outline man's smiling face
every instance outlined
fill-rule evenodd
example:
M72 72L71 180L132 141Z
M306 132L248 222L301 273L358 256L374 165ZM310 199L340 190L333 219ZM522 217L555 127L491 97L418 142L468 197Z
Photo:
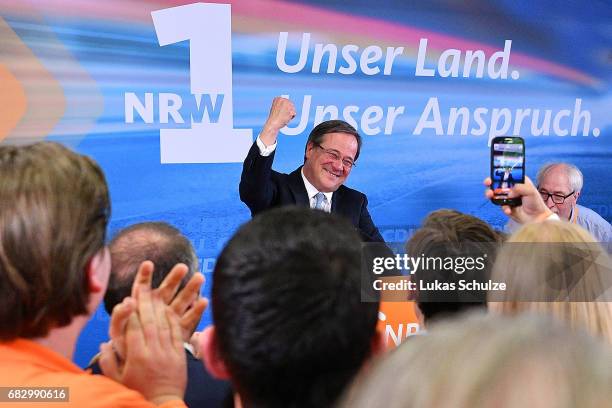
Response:
M310 183L321 192L332 192L337 190L345 181L350 173L352 167L342 163L354 162L358 148L358 144L357 139L353 135L345 133L328 133L323 138L319 145L311 142L307 145L306 154L306 161L303 167L304 174Z

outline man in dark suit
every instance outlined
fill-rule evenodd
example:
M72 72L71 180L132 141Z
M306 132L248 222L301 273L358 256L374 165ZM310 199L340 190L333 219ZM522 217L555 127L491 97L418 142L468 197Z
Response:
M180 231L167 223L159 222L145 222L130 226L118 232L109 245L111 256L111 271L107 291L104 298L104 306L110 316L114 307L122 302L125 297L130 296L134 279L141 263L146 260L152 261L155 266L152 278L152 287L156 288L160 286L173 267L179 263L185 264L189 269L177 289L177 293L182 290L198 268L198 261L192 244ZM185 343L187 363L187 387L185 391L184 400L187 406L194 406L219 407L226 406L232 397L231 388L228 382L214 379L208 374L201 360L197 358L191 344ZM93 374L102 374L98 361L97 355L89 366Z
M341 215L348 219L358 230L363 241L368 242L385 242L372 220L367 208L367 197L362 193L343 185L358 159L362 142L359 133L349 124L340 120L332 120L323 122L314 128L308 138L305 150L304 164L288 175L272 170L278 133L295 115L295 108L292 102L285 98L277 97L273 101L269 116L260 135L252 146L245 160L239 188L241 200L249 207L253 216L269 208L286 205L301 205Z

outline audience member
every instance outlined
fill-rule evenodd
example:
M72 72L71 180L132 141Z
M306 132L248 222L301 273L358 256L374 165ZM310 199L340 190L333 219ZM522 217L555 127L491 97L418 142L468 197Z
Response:
M518 318L506 318L476 314L462 318L434 324L426 336L418 336L400 346L377 362L367 374L356 381L340 406L348 408L384 407L389 408L519 408L528 407L551 408L566 407L599 408L609 405L612 400L612 349L584 333L572 333L548 319L525 316Z
M507 290L500 292L489 292L490 309L505 314L515 314L527 311L549 314L567 323L572 327L586 329L594 335L604 338L612 345L612 261L600 244L585 230L574 224L557 221L547 221L536 224L527 224L510 237L499 253L491 275L493 280L506 283Z
M526 177L525 184L516 184L509 194L509 198L518 197L522 198L522 205L514 207L502 206L503 212L520 224L534 224L525 226L509 239L496 261L492 277L505 282L510 290L500 293L490 293L489 306L490 310L506 313L516 313L522 310L541 311L553 315L574 327L584 327L592 333L612 342L612 316L610 258L602 246L595 243L596 239L579 226L564 222L555 222L560 218L547 207L530 179ZM547 244L544 250L532 251L536 243ZM484 195L491 199L492 191L488 188ZM485 179L484 185L490 186L491 179Z
M452 283L456 284L459 279L482 282L488 280L498 246L502 240L502 236L491 228L487 223L473 216L453 210L441 209L430 213L424 220L421 228L416 231L406 244L407 254L413 258L424 257L430 258L437 257L444 259L448 257L458 257L466 255L476 257L486 254L485 267L481 269L469 269L461 265L461 270L449 270L437 267L431 268L420 268L411 275L411 280L427 282ZM460 291L444 291L432 290L420 291L415 291L416 311L420 321L419 324L423 327L433 319L460 312L473 308L486 308L486 292L479 293Z
M106 293L104 299L104 306L109 315L117 304L121 303L125 297L130 296L133 282L139 266L146 260L152 261L155 267L152 279L152 287L159 287L173 267L177 264L181 263L187 266L187 272L181 280L177 290L182 290L198 269L198 260L194 249L190 241L176 228L164 222L142 222L127 227L118 231L108 245L111 256L111 272Z
M194 249L191 243L178 229L164 222L144 222L132 225L118 232L109 244L111 259L111 271L108 286L104 300L105 309L111 315L113 308L130 295L135 276L141 263L147 260L152 261L155 266L152 278L152 287L158 288L175 265L181 263L188 267L188 271L182 279L178 288L180 291L191 280L198 268L198 260ZM205 369L201 361L195 357L195 352L189 343L185 343L187 362L188 378L184 399L185 403L189 406L219 407L223 405L224 400L227 396L231 397L231 390L227 382L213 379ZM93 374L102 374L96 360L91 366ZM191 336L192 332L187 333Z
M612 226L596 212L577 203L580 196L583 184L583 175L577 167L568 163L549 163L540 168L537 175L537 189L548 208L559 216L561 220L567 221L579 225L591 233L598 242L609 243L612 239ZM507 231L514 232L520 226L512 220L507 225Z
M361 302L360 252L361 246L359 235L346 220L323 212L293 207L284 207L262 213L240 228L220 254L213 274L212 303L214 324L201 334L202 355L208 369L214 376L230 379L236 392L236 406L253 407L331 407L344 388L360 370L368 358L385 346L376 331L378 302Z
M178 330L178 318L173 311L161 305L157 296L152 297L145 278L137 287L143 294L136 302L126 303L127 318L123 365L115 365L116 379L138 392L133 391L107 378L86 373L71 362L77 338L104 295L110 270L110 254L104 243L110 208L108 189L103 173L95 162L56 143L42 142L25 146L0 146L0 286L0 384L4 387L67 387L69 402L56 406L121 407L145 407L153 404L169 407L181 407L185 383L185 360L183 346L175 341ZM15 406L30 406L19 401ZM105 344L106 357L110 347Z

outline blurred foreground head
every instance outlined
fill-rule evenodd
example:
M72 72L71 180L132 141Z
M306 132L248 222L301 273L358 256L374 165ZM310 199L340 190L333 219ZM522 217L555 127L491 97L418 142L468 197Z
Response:
M406 342L386 356L373 367L368 376L354 383L341 407L352 408L380 407L393 408L513 408L534 407L545 408L568 407L594 408L606 406L612 399L612 351L609 346L581 332L572 333L549 319L526 316L515 318L477 314L459 319L449 320L433 326L426 336L418 336Z
M25 146L0 146L0 340L45 337L51 329L69 325L75 316L91 314L100 300L106 287L110 265L108 254L104 249L105 233L110 211L109 195L104 175L98 165L88 157L73 152L57 143L41 142ZM90 293L96 293L95 299L91 299Z
M497 294L489 293L489 308L493 311L512 315L527 311L550 315L576 329L584 329L612 343L612 263L610 257L600 244L584 229L572 223L556 221L548 221L541 223L527 224L510 237L499 253L492 274L492 280L507 282L508 290Z
M372 351L376 330L378 302L361 302L361 280L360 275L361 241L354 227L345 220L324 212L294 207L285 207L263 213L241 227L221 252L214 271L212 295L214 334L204 335L203 351L209 371L218 376L230 378L245 406L288 407L330 407L359 370Z

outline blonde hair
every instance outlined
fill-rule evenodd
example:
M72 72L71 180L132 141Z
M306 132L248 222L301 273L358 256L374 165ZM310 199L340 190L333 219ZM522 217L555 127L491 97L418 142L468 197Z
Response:
M612 344L612 303L610 299L612 288L612 268L610 258L606 252L587 231L576 225L566 222L548 221L542 223L526 225L510 237L499 253L492 271L492 280L506 283L508 290L504 292L489 293L489 310L505 314L515 314L527 311L549 314L575 329L586 329L592 334L603 338Z
M376 363L366 375L356 381L345 396L339 407L348 408L384 407L389 408L513 408L536 406L544 408L576 406L583 408L597 408L607 405L612 398L612 367L609 363L612 358L612 349L602 342L583 333L568 332L550 319L525 315L513 318L480 314L472 314L463 319L449 320L434 326L427 335L414 337Z

